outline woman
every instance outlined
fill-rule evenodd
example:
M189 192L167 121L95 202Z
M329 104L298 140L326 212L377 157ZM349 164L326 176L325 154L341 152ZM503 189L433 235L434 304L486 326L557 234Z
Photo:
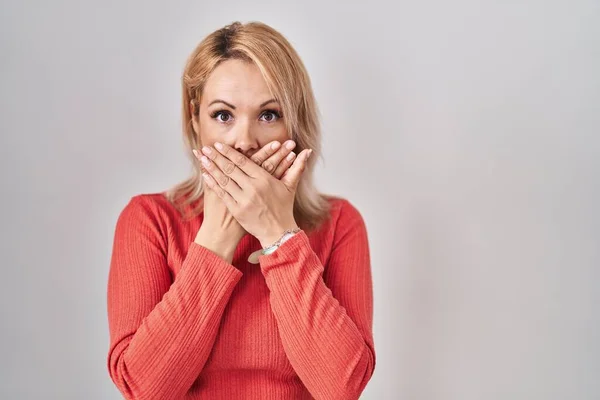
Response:
M373 301L369 249L365 224L359 212L344 198L318 194L311 179L315 160L320 148L320 133L317 110L307 72L296 52L282 35L265 24L235 22L207 36L189 57L183 76L183 125L185 142L194 166L192 177L164 193L140 194L133 197L118 216L108 282L108 310L110 337L107 368L114 383L126 399L357 399L374 372L375 354L372 331Z

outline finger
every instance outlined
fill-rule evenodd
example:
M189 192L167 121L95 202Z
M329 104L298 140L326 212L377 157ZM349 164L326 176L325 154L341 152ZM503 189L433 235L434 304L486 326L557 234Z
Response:
M240 169L230 160L218 152L215 148L208 146L204 146L202 149L202 153L212 161L219 169L224 174L232 178L237 184L240 189L243 185L242 181L248 178L244 172Z
M198 162L198 164L202 174L208 173L206 169L203 164L202 165L201 158L202 154L197 151L199 150L193 149L192 150L192 151L194 155Z
M279 165L296 145L296 143L292 140L287 140L284 144L279 150L262 163L262 167L268 172L272 174L276 169Z
M295 191L301 176L306 167L307 161L309 156L312 151L305 149L298 155L292 165L285 173L281 180L288 188L291 191Z
M202 173L203 178L210 190L214 191L218 197L222 199L230 211L235 209L237 203L234 198L215 181L210 175L206 173Z
M252 161L256 164L260 166L280 148L281 144L277 141L273 141L262 148L256 153L250 157Z
M292 165L293 160L295 159L296 155L294 152L290 152L281 162L278 166L274 173L272 174L275 178L280 179L288 168Z
M214 162L204 155L200 156L200 160L205 171L204 173L210 176L217 183L219 187L223 189L235 199L240 199L241 197L242 191L238 184L220 169ZM214 150L211 152L216 153Z
M226 158L236 165L231 174L239 185L243 188L247 186L250 182L248 181L247 177L256 178L267 173L263 168L257 165L244 155L240 153L228 145L217 142L215 142L215 147L220 155ZM241 171L247 176L245 177L241 177L239 171ZM240 176L239 180L235 177Z

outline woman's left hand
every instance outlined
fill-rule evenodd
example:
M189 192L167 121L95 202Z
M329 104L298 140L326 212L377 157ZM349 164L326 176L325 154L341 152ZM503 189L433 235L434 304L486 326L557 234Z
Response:
M293 208L296 189L309 157L312 150L304 150L297 156L292 165L279 180L242 154L226 144L221 144L217 142L214 147L203 146L202 153L206 156L201 159L208 174L203 174L204 179L207 184L223 201L234 217L247 232L255 236L261 243L263 247L270 245L281 237L285 230L298 227L293 214Z

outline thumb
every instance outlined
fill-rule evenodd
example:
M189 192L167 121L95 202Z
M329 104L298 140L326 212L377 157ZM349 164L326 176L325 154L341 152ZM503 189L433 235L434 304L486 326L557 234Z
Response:
M295 191L299 182L301 176L303 172L306 167L308 159L312 153L312 149L306 150L305 148L294 161L291 167L285 172L280 181L283 182L290 191Z

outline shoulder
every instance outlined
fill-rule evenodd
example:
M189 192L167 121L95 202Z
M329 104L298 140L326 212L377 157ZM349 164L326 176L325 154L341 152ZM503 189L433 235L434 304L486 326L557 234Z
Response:
M338 196L326 195L331 207L330 211L331 215L331 219L336 222L336 225L340 223L344 224L356 222L356 220L364 221L362 215L355 204L348 199L343 197Z
M330 204L330 219L328 225L323 232L326 236L330 247L330 252L344 252L350 249L356 250L368 245L368 237L366 225L362 215L354 201L338 196L330 196L326 196Z
M118 219L119 223L128 222L133 222L137 224L143 224L147 226L151 226L162 232L166 232L166 226L171 218L169 216L174 209L161 191L155 193L141 193L133 195L121 210Z
M115 229L115 240L131 243L136 243L140 240L148 241L166 251L168 244L169 233L172 229L171 225L173 220L172 215L175 210L161 191L156 193L141 193L131 196L125 205L121 209L118 216Z
M140 193L132 196L125 207L125 209L131 209L139 211L143 210L147 213L153 215L158 218L172 213L175 209L165 196L164 192L154 192L152 193Z
M327 195L326 197L330 204L330 212L331 216L330 220L332 225L331 227L334 232L334 236L339 237L344 235L353 230L359 230L366 231L365 221L361 213L355 203L344 197Z

